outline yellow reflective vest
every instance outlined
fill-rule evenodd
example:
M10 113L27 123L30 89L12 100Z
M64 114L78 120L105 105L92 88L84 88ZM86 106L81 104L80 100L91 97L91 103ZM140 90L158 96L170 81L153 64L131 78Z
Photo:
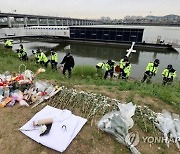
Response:
M125 67L126 63L125 61L124 63L124 59L121 59L120 62L120 69L123 69Z
M34 51L35 56L36 60L36 62L38 62L41 55L41 53L37 53L37 51Z
M146 68L146 71L149 71L155 74L156 74L158 70L158 66L156 67L154 66L154 62L149 62Z
M99 67L102 69L104 69L105 63L101 62L98 63L98 64L95 65Z
M110 70L111 67L110 66L107 62L105 65L105 69L106 71Z
M18 57L21 58L22 56L22 55L19 51L18 53Z
M25 49L25 48L21 49L18 50L20 50L21 56L23 56L27 54L26 50Z
M114 71L114 69L116 62L112 60L112 63L110 64L107 62L105 65L105 70L107 71L111 70Z
M165 68L163 72L162 73L163 77L169 78L173 77L174 79L176 76L176 70L174 69L173 68L170 72L170 70L166 68L166 70Z
M12 47L12 42L9 40L8 39L5 43L5 46L8 47Z
M55 54L51 54L51 60L55 60L53 61L58 62L58 56L56 52Z
M124 69L123 69L126 74L126 77L129 77L131 69L131 64L129 64L129 65L124 67Z
M39 58L38 62L41 62L42 61L46 63L48 60L48 59L44 53L42 51L39 56Z

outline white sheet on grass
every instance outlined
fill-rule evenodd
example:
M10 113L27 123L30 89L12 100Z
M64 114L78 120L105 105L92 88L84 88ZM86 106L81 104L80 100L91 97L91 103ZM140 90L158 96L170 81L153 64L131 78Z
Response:
M78 133L86 122L87 122L87 120L78 116L73 115L70 110L61 110L50 106L47 106L33 116L31 120L28 121L25 125L20 128L20 131L37 142L42 144L48 147L58 151L63 152L68 146ZM45 119L48 118L53 118L53 123L50 131L49 134L42 136L39 135L39 126L34 128L32 124L33 124L33 121L42 120L40 119ZM61 127L64 125L66 126L66 130ZM28 131L23 131L25 130L30 130Z

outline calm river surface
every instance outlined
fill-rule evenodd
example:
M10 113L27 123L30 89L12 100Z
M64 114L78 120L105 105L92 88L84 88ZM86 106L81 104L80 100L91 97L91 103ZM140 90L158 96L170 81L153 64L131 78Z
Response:
M72 55L74 56L76 65L90 65L95 66L99 62L105 62L109 59L114 59L119 65L119 60L125 56L126 54L126 48L118 46L110 46L105 44L97 45L93 44L77 43L66 43L62 42L58 43L41 42L35 41L31 41L23 44L30 56L32 50L39 48L48 52L51 48L55 48L58 53L59 62L61 62L67 51L71 51ZM132 68L131 72L130 77L138 79L141 79L148 63L148 62L152 61L156 58L160 59L160 63L159 70L156 77L152 80L158 81L157 82L161 81L161 74L163 70L168 64L172 64L177 71L177 75L179 79L180 73L180 56L179 51L180 53L180 48L177 48L178 52L170 52L166 50L160 49L162 50L148 49L137 49L136 52L131 55L130 60L132 64ZM158 36L161 36L161 39L167 43L172 42L170 41L179 43L180 37L180 27L169 27L147 26L141 26L145 28L143 38L147 42L155 42ZM19 48L19 44L14 44L13 49ZM128 27L126 26L119 26L116 27ZM139 26L133 26L136 27L141 27Z

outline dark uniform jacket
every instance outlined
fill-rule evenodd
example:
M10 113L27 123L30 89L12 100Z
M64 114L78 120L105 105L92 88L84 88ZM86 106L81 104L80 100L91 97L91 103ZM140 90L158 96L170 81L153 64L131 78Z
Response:
M66 55L63 59L61 63L59 64L64 64L64 67L67 68L73 68L75 64L74 62L74 58L70 55Z

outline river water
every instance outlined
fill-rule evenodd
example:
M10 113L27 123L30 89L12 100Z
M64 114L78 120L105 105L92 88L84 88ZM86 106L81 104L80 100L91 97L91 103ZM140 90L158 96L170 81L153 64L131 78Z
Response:
M55 48L58 53L59 62L61 62L66 52L70 51L74 57L76 65L90 65L95 66L99 62L105 62L109 59L114 59L119 65L119 60L125 56L128 48L117 46L112 46L104 44L99 45L95 44L75 43L59 42L61 43L52 43L40 41L31 41L23 44L27 51L29 55L31 55L31 51L35 49L40 48L43 50L48 51L52 48ZM177 71L177 76L180 77L180 66L179 68L180 60L180 48L178 48L176 52L172 52L162 49L159 50L155 49L137 49L136 52L131 54L130 60L132 64L132 68L131 72L130 77L137 79L141 79L148 63L148 62L152 61L156 58L160 59L160 64L159 69L157 74L153 80L159 83L162 79L161 74L163 70L168 64L172 64ZM161 39L165 41L165 43L169 43L174 42L180 44L179 39L180 41L180 27L169 27L147 26L142 26L144 30L143 40L147 42L155 42L158 36L161 36ZM14 44L13 49L19 48L19 44ZM118 26L119 27L128 27L126 26ZM133 26L136 27L141 27L139 26Z

